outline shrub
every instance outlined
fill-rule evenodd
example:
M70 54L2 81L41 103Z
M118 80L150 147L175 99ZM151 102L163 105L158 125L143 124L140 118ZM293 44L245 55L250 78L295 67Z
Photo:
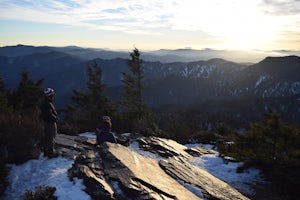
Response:
M265 175L280 188L282 192L288 194L292 197L297 195L298 190L294 188L300 188L300 175L299 171L300 163L300 153L299 149L300 145L300 129L295 126L286 124L281 121L279 114L271 111L266 113L262 122L253 123L248 133L238 136L228 155L239 159L243 161L245 164L238 169L241 170L251 167L256 167L262 170Z
M149 118L145 118L137 120L135 124L134 125L133 129L138 133L142 134L144 136L161 136L161 131L158 127L153 121L149 120Z
M43 131L42 130L42 125L38 119L32 117L22 116L16 113L8 114L0 113L0 158L6 162L13 163L21 163L26 161L29 159L36 158L39 154L39 142L42 136Z
M54 194L56 190L56 188L55 187L42 185L43 186L36 186L36 190L35 192L28 190L26 190L23 196L24 196L24 200L57 200L57 198Z
M215 143L220 140L223 140L223 137L215 133L208 131L199 131L197 132L191 136L190 135L190 140L201 143L207 144L211 144Z

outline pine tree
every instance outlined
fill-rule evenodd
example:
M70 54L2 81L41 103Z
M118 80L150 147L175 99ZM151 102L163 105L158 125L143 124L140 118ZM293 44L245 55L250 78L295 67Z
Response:
M2 78L0 75L0 113L10 113L14 110L13 109L11 105L9 105L8 98L9 92L6 88Z
M38 114L39 110L39 105L40 101L43 96L43 94L42 85L44 80L42 79L39 80L35 82L30 78L28 73L26 69L24 68L21 75L21 80L18 86L17 91L12 94L12 103L15 110L21 114L29 115L33 116Z
M131 58L128 62L128 66L130 71L128 74L123 72L123 79L122 81L124 85L124 91L122 94L125 99L126 100L122 103L125 105L125 111L128 115L129 117L133 117L138 119L142 118L144 110L146 106L143 97L143 91L144 89L142 83L143 76L142 65L142 60L140 59L140 55L139 50L135 48L132 53L129 54Z
M1 94L6 92L7 91L2 77L0 75L0 92Z
M188 127L187 127L185 122L184 121L182 113L178 110L176 111L174 110L169 113L169 114L166 118L166 130L170 137L172 139L178 142L182 142L187 140L188 136L187 137L188 131Z
M158 132L158 128L154 122L154 115L147 106L144 99L144 93L143 78L144 78L142 66L144 62L140 58L140 52L136 47L131 54L130 52L130 57L131 57L128 61L129 73L122 73L123 77L124 92L121 94L124 98L124 102L122 102L123 107L124 111L124 120L126 124L128 131L144 132L142 133L148 135L157 134L154 132Z
M110 99L103 95L106 85L102 81L102 71L99 65L95 62L88 64L87 68L88 80L86 83L86 90L82 92L78 91L74 89L70 104L68 104L64 110L67 114L66 118L66 122L68 126L73 126L75 132L82 131L91 131L95 129L99 124L103 115L107 115L114 116L117 110L117 106L113 104Z
M300 129L294 125L286 124L282 122L279 114L270 110L265 114L262 122L253 123L248 133L238 136L233 146L232 151L229 155L238 158L244 162L244 164L240 169L246 168L252 166L259 168L263 171L265 175L273 181L284 191L293 195L298 193L297 189L293 188L299 188L300 184L300 176L299 172L300 162L300 153L299 149L300 145Z
M237 139L237 146L240 150L239 155L242 159L245 159L253 163L264 166L271 166L277 164L287 152L283 150L288 147L284 143L288 137L289 131L287 131L288 128L289 127L282 122L278 113L270 111L265 114L262 122L253 123L248 133L244 135L240 135Z
M4 112L0 112L0 159L5 158L6 161L11 162L23 162L28 159L32 158L33 154L37 152L38 142L40 141L42 129L42 125L39 120L40 110L39 106L41 98L43 97L42 88L43 79L39 80L35 82L30 78L26 69L23 69L21 76L21 80L16 91L11 93L5 89L4 84L0 80L0 94L4 99L0 97L0 110L4 107ZM10 105L7 110L6 105ZM2 104L4 102L4 106L2 108Z

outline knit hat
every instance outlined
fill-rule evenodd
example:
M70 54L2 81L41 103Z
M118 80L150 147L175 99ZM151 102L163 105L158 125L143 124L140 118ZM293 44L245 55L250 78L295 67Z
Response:
M44 95L48 97L55 94L54 90L51 88L47 88L45 89L44 90Z
M109 120L110 121L111 120L109 116L104 116L102 117L103 121Z

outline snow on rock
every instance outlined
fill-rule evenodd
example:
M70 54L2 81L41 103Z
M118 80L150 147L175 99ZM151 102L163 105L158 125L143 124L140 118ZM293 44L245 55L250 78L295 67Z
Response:
M91 139L96 138L96 136L94 132L84 132L86 133L81 133L80 136L83 136L89 138L93 138Z
M103 160L105 166L110 166L105 168L105 173L108 174L109 178L113 180L118 180L119 183L122 184L122 188L126 191L131 191L127 195L131 194L130 199L178 199L187 200L198 199L198 197L194 194L188 190L171 177L166 174L162 168L161 168L156 160L144 157L128 148L118 144L105 143L100 150L100 153Z
M11 165L11 170L8 177L9 185L3 199L9 200L22 199L22 195L26 189L34 191L36 186L41 185L46 185L56 187L55 195L61 200L87 200L92 198L91 192L95 192L95 180L99 185L98 189L109 191L111 195L126 198L129 194L125 191L134 189L141 197L147 195L154 197L161 195L168 197L174 196L183 197L185 193L189 197L185 199L209 198L213 197L223 199L233 199L231 198L248 199L241 194L236 189L245 194L252 194L251 185L261 180L259 176L259 171L251 169L242 173L236 173L236 169L239 163L225 162L220 158L212 145L191 144L183 145L179 144L172 140L154 137L142 138L135 140L127 147L117 144L106 144L97 149L94 143L95 137L94 132L89 132L74 136L70 136L59 134L58 141L59 150L62 155L73 155L75 160L60 157L49 159L42 156L38 159L29 161L21 165ZM67 173L70 168L69 174L74 174L77 170L81 179L74 178L72 182L69 179ZM99 197L99 193L94 193L93 195ZM175 191L176 188L181 191L179 193ZM159 182L164 179L164 183ZM174 180L170 179L172 176ZM142 193L146 191L149 193Z
M252 196L255 192L252 186L258 183L264 183L264 181L259 170L254 168L248 169L240 173L237 173L237 168L243 163L239 162L231 162L220 157L218 153L212 154L206 154L202 156L198 157L194 157L188 161L192 164L206 170L218 178L228 183L235 188L244 193ZM202 144L196 143L194 144L186 144L185 146L189 148L204 147L212 150L216 150L216 146L208 144Z
M163 157L154 153L151 153L151 152L140 149L139 144L139 143L135 141L136 142L131 143L129 147L131 150L143 156L143 157L150 158L155 160L159 160L164 158Z
M218 178L226 182L232 186L246 194L250 195L254 195L254 191L251 186L258 182L263 182L263 180L260 175L260 171L256 169L252 168L245 171L241 173L237 173L237 167L242 164L241 163L235 162L231 162L227 161L215 154L210 154L199 157L195 157L191 159L190 158L190 163L206 170Z

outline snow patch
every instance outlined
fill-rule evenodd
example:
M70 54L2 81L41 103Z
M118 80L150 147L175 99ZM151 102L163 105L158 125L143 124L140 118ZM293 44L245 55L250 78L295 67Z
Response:
M269 77L270 76L265 75L261 75L256 82L255 87L256 88L263 82L267 80Z
M40 185L44 185L56 187L56 190L54 194L59 199L66 200L70 199L75 200L91 200L90 196L83 191L85 188L81 179L74 178L74 180L70 181L67 174L68 169L72 166L73 160L68 159L60 157L50 159L46 158L41 154L40 159L31 160L23 164L19 165L10 165L11 169L8 176L8 180L9 184L7 189L2 199L11 200L21 200L25 190L30 190L35 191L35 187Z
M297 80L297 82L292 83L291 87L290 91L291 89L292 94L294 94L295 95L300 93L300 84Z
M130 137L131 135L131 133L122 133L121 135L125 137Z
M211 173L211 174L224 181L231 185L233 187L249 195L254 194L254 190L251 186L258 182L263 182L263 179L261 178L260 171L256 169L252 168L248 169L241 173L236 173L237 167L242 164L239 162L232 162L225 160L217 155L215 154L208 154L201 157L195 157L190 160L190 163L194 165L204 169Z
M96 136L94 132L87 132L79 134L79 136L83 136L88 138L92 138L92 139L96 138Z
M264 181L258 169L252 168L246 170L241 173L237 173L237 168L243 163L239 162L231 162L230 160L226 160L220 157L218 153L216 154L209 154L199 157L194 157L188 161L195 166L199 167L206 170L213 175L222 180L226 182L233 187L247 194L251 195L255 192L252 186L259 182L263 183ZM132 150L136 152L145 157L154 159L158 161L165 158L162 157L147 151L141 150L138 142L134 142L128 147ZM201 191L194 186L183 182L179 181L182 185L199 197L202 195ZM185 144L184 146L188 148L200 147L204 147L212 150L216 150L216 147L214 145L206 144L201 144L198 143L194 144Z
M193 143L191 144L185 144L184 146L188 148L205 147L203 148L206 148L212 150L216 150L216 147L215 146L210 144L205 144Z
M181 180L177 180L178 182L188 190L197 196L202 199L204 199L204 197L200 189L197 187L191 184L185 183L185 182Z
M36 186L41 185L46 185L56 187L56 191L54 195L58 197L61 200L89 200L92 198L82 190L86 189L81 179L74 178L74 180L70 181L67 174L68 169L72 166L73 160L60 157L50 159L46 158L41 155L39 159L31 160L21 165L10 165L11 169L8 178L9 185L5 193L2 198L8 200L21 200L25 190L30 190L34 191ZM258 169L249 169L241 173L236 173L236 169L241 163L226 161L218 156L218 154L210 154L199 157L195 157L190 160L190 163L201 168L205 169L210 173L228 183L237 189L251 195L254 191L251 186L258 182L263 182ZM129 148L143 156L157 160L165 159L160 156L150 152L140 149L138 141L130 144ZM203 195L199 189L192 185L179 181L182 185L202 199ZM215 150L215 146L211 145L195 144L186 144L186 148L198 147L200 146ZM119 187L118 182L112 182L113 187L120 196L126 196ZM85 136L93 139L95 136L93 132L80 133L81 136Z
M130 144L129 148L133 151L143 156L144 157L153 159L158 161L162 159L167 159L155 154L148 151L145 151L139 148L139 144L138 142L134 142Z
M200 65L198 64L194 66L187 66L182 69L181 75L185 77L203 78L209 78L210 74L213 72L216 67L215 65L208 65L210 66L204 65Z

